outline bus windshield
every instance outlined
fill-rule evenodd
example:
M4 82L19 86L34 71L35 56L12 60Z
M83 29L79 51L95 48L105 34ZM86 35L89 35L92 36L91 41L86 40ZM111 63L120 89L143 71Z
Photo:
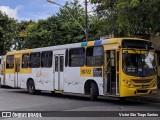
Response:
M156 73L156 68L155 59L154 55L153 55L149 52L145 53L147 54L130 53L123 53L123 71L127 74L133 76L145 77L155 75Z

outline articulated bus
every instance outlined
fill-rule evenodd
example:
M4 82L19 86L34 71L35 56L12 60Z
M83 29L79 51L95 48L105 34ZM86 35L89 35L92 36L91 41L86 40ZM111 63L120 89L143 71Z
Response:
M131 96L138 96L150 94L155 94L157 87L157 80L156 67L155 52L152 43L147 40L135 38L112 38L110 39L100 40L78 43L63 45L40 48L30 49L17 51L7 52L5 59L5 85L13 87L22 88L27 89L30 94L35 94L45 90L57 93L81 94L90 96L90 100L96 100L98 96L108 96L122 98L122 99Z

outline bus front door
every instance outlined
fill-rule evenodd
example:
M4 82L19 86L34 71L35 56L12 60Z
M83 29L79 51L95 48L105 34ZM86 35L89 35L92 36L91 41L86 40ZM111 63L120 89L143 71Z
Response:
M13 75L15 75L14 79L15 77L14 82L14 87L20 87L20 74L19 76L20 70L20 59L19 58L15 58L15 74Z
M114 95L118 95L119 89L119 79L118 81L119 77L118 72L119 66L118 68L119 64L118 65L119 61L119 52L115 50L109 50L105 52L105 57L104 72L104 92L105 94Z
M63 90L63 83L64 77L63 73L64 69L64 55L62 54L56 54L54 55L55 65L55 69L54 67L55 71L54 69L55 73L55 83L54 81L55 85L55 87L54 85L56 91L57 90Z

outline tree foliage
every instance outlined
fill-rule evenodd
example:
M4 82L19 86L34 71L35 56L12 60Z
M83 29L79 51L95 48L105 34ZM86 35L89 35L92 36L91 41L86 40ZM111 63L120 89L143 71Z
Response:
M46 20L40 20L36 22L31 21L27 22L23 21L20 23L19 24L20 28L19 35L18 47L20 47L17 49L28 48L32 48L49 46L56 45L65 44L70 43L81 42L85 40L85 15L84 8L79 4L78 0L74 0L73 2L66 2L66 4L64 6L60 8L60 12L50 17ZM101 33L100 32L98 27L100 22L99 21L96 17L92 16L91 15L89 20L90 26L90 35L89 33L90 40L92 40L97 38L99 37L95 35L99 33Z
M47 46L63 44L70 43L79 42L83 40L85 36L84 35L84 30L83 32L84 24L84 10L82 6L78 3L78 0L73 1L75 2L66 2L66 4L61 8L59 13L50 17L46 20L40 20L36 22L31 21L27 23L22 22L21 21L20 26L25 29L21 29L20 34L20 38L22 38L24 43L22 48L30 48L43 47ZM27 25L24 27L22 26Z
M10 18L4 13L0 12L0 55L5 53L10 50L26 49L31 48L43 47L63 44L79 42L85 41L85 15L84 6L79 4L78 0L74 0L73 2L66 2L66 4L60 8L59 13L53 15L45 20L31 21L33 20L27 21L23 21L19 22L15 20ZM97 5L95 14L89 14L89 40L94 40L99 39L99 35L113 34L120 37L125 37L130 36L132 37L137 36L146 37L146 35L151 36L155 36L160 34L160 13L159 15L160 7L160 0L91 0L92 3Z
M159 13L160 9L160 0L92 0L92 3L96 3L98 4L97 8L97 12L101 18L105 21L106 21L106 31L111 32L113 32L121 36L127 36L146 35L151 35L153 36L160 32L160 17Z
M10 18L8 18L8 16L0 11L0 54L5 54L5 52L11 48L11 47L15 42L17 35L17 26L16 21Z

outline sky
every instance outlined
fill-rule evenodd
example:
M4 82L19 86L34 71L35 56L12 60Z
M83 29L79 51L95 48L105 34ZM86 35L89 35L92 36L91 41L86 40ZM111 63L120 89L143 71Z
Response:
M0 0L0 10L5 13L11 18L13 18L19 21L25 20L29 21L30 20L35 20L35 21L39 19L46 19L50 16L58 12L59 12L59 6L52 4L48 2L46 1L48 0ZM66 0L52 0L59 4L64 5ZM90 4L88 7L88 11L91 11L92 7ZM84 0L79 0L79 1L83 6L84 4ZM73 0L69 0L67 1L71 1Z

